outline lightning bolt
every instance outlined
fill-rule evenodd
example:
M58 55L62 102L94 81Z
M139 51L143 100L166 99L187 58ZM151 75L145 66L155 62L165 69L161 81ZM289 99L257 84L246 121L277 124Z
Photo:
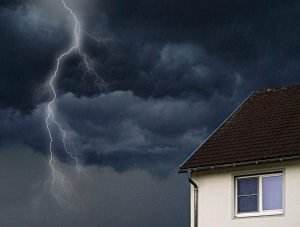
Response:
M52 94L52 98L47 105L47 113L45 121L50 141L49 144L49 151L50 153L49 164L53 169L54 156L53 145L54 141L54 137L50 125L53 124L57 127L62 137L62 140L64 147L65 152L74 160L77 162L76 158L67 150L66 137L67 133L61 125L55 118L54 106L56 103L57 98L57 94L56 90L55 83L59 75L59 71L62 65L62 60L70 55L76 50L80 51L81 30L81 26L79 21L76 15L69 6L68 7L64 0L61 1L63 6L72 17L74 22L73 35L73 42L70 48L66 51L59 55L56 61L56 65L53 73L52 74L48 83Z
M56 168L55 162L54 145L55 141L54 132L54 127L59 133L63 146L64 151L77 165L78 161L77 157L68 149L67 138L67 132L64 128L61 123L56 117L55 111L57 96L56 82L59 77L60 70L63 65L63 60L71 56L74 52L78 53L81 57L87 72L95 76L96 80L94 82L106 84L105 83L91 64L89 56L81 50L81 43L82 33L86 32L82 30L80 21L78 17L70 7L66 4L65 0L60 0L62 5L65 10L71 17L73 21L73 33L72 35L73 39L71 44L69 48L57 57L56 62L54 69L49 78L48 83L52 96L46 107L46 112L45 123L49 138L49 151L50 155L49 160L49 165L52 171L52 185L56 185L61 184L64 191L67 186L71 184L66 179L66 178L62 172Z

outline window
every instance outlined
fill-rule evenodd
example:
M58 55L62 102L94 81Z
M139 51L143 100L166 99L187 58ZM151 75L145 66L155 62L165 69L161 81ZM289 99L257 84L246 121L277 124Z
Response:
M249 176L236 177L235 180L235 205L235 213L237 217L268 215L280 214L283 213L283 176L282 172L279 173L265 174Z
M238 213L251 212L257 212L258 210L258 177L251 177L247 178L242 178L237 180L237 186L238 190L237 191L238 209Z

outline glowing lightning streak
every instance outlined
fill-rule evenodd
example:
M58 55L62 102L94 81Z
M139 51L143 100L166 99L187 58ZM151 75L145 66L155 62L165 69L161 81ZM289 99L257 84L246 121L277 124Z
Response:
M66 141L67 133L61 125L55 118L54 106L56 102L57 98L57 94L55 86L55 83L59 75L59 71L61 67L63 59L71 55L74 51L78 51L79 54L82 58L85 66L88 72L92 73L96 78L96 83L100 77L93 67L90 65L88 56L81 52L80 44L81 42L81 25L79 20L77 16L70 7L66 4L64 0L60 0L65 10L71 15L74 22L73 35L73 42L70 48L59 56L56 61L56 64L54 72L51 75L50 79L48 83L52 93L52 98L49 102L47 106L47 113L45 121L46 126L50 140L49 145L49 150L50 154L49 163L50 167L54 168L53 164L54 160L54 153L53 149L54 137L50 126L53 124L56 126L62 137L63 146L66 153L77 163L77 159L69 150L68 152ZM100 81L103 82L103 80Z
M54 140L52 132L50 126L51 123L55 124L58 128L63 137L64 148L66 148L65 137L66 133L60 124L56 121L54 113L53 106L55 104L57 97L56 89L55 86L55 82L58 76L59 70L60 69L62 60L67 56L68 56L75 50L79 48L79 40L78 33L80 26L78 23L77 17L74 17L72 13L75 22L74 31L74 42L72 46L65 52L58 57L56 61L56 66L54 71L50 78L49 82L49 86L53 95L53 96L50 102L48 103L47 108L47 114L46 119L45 121L50 140L49 145L50 158L49 161L50 166L53 167L54 155L53 148L53 144ZM63 4L66 9L70 12L72 12L69 8L65 3L66 2L62 1Z
M78 171L80 169L78 165L78 160L76 156L73 152L69 151L67 144L67 132L62 125L56 118L55 113L55 106L57 99L57 95L55 83L59 76L59 73L62 66L62 61L76 51L81 58L85 68L87 72L96 77L95 81L97 84L101 82L103 86L106 86L105 81L103 81L91 64L89 56L81 51L81 36L83 32L86 33L85 31L81 30L81 25L79 20L77 16L70 7L66 4L65 0L59 0L68 14L72 17L74 25L73 30L73 40L70 47L67 50L57 57L55 67L52 73L48 82L48 85L52 94L52 99L47 103L45 122L47 130L49 137L49 154L50 152L49 164L51 171L50 191L60 205L66 206L73 202L76 194L71 181L69 180L67 175L63 171L58 164L57 166L55 160L54 148L55 136L54 138L53 125L57 131L58 130L63 146L64 151L71 159L75 161Z

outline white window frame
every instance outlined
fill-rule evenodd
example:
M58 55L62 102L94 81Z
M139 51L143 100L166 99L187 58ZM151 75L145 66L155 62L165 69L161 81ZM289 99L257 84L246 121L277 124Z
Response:
M235 176L234 181L235 189L234 191L235 209L234 208L235 217L250 217L263 216L276 215L280 215L284 213L284 175L282 171L278 172L261 174L257 174L240 176ZM256 212L247 212L239 213L238 210L238 179L252 178L256 177L259 178L258 179L258 211ZM263 210L263 178L266 177L271 177L273 176L282 176L282 209L270 210Z

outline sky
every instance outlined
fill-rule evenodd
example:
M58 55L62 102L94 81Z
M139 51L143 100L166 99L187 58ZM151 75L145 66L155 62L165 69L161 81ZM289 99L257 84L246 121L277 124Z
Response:
M57 226L146 227L187 226L189 222L189 187L186 175L177 173L179 164L253 91L261 88L286 86L300 83L300 1L256 0L208 0L191 0L187 2L176 0L129 0L125 1L107 0L65 0L68 6L76 13L82 26L81 49L88 58L92 70L87 70L82 56L76 51L63 60L56 83L57 98L54 109L56 119L67 132L67 147L78 160L76 166L64 150L60 133L54 132L54 154L56 161L56 182L51 181L52 170L49 164L49 138L45 123L47 105L52 96L48 83L58 56L69 48L72 42L73 20L62 4L61 0L2 0L0 5L0 174L2 183L0 189L0 226Z

